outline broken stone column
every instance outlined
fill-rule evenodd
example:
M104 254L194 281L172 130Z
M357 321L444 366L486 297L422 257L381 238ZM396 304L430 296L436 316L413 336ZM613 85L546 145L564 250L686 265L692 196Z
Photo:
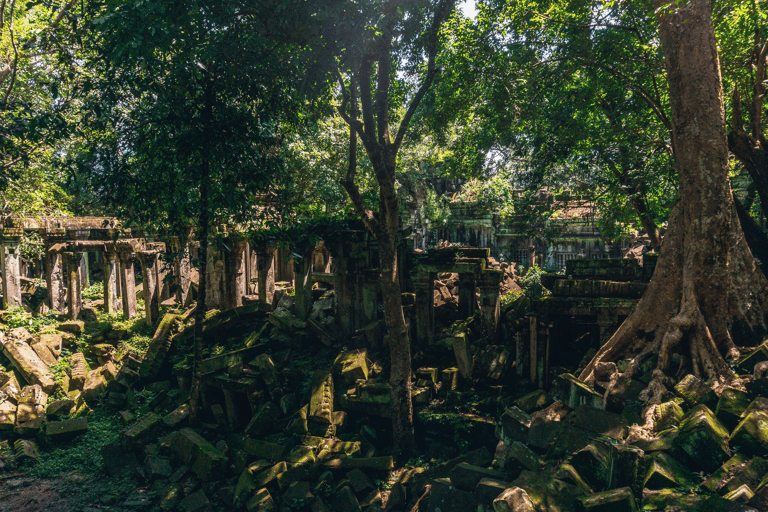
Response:
M108 244L104 260L103 268L104 308L107 313L117 313L121 308L121 304L118 291L119 287L119 271L120 265L118 255L113 245Z
M417 346L422 348L433 341L434 335L434 283L437 276L436 273L417 271L411 276L415 294L415 332Z
M312 287L311 274L312 268L311 251L303 251L302 257L298 260L294 259L295 287L295 295L294 295L296 310L296 315L303 320L308 320L312 307Z
M233 308L242 306L243 302L243 298L247 293L247 254L248 244L243 240L235 239L235 234L230 236L229 246L231 250L227 257L225 270L226 282L227 308Z
M80 282L80 289L83 290L89 286L89 272L86 252L80 252L80 260L78 263L78 279ZM67 235L70 240L87 240L90 234L90 230L86 229L67 229Z
M273 247L269 246L262 242L258 242L256 246L257 253L258 281L258 294L260 302L271 304L273 300L275 288L274 265L274 259L275 251Z
M158 277L156 272L157 254L155 251L146 251L144 252L138 252L137 256L140 262L143 279L143 296L145 303L145 317L147 325L153 326L159 318L159 300L157 282Z
M127 320L137 316L137 310L135 284L135 276L134 269L135 253L126 251L119 252L120 264L120 278L122 294L122 300L123 312Z
M59 313L64 313L66 308L66 301L67 291L64 282L64 267L61 252L58 247L53 247L63 242L66 236L66 230L62 228L49 228L41 232L45 243L46 277L48 296L48 304L51 309Z
M497 339L499 331L500 309L500 300L499 285L503 277L503 270L486 270L481 272L479 276L480 304L480 312L482 323L482 328L489 342L494 343Z
M190 248L188 242L184 248L180 247L180 243L177 238L175 241L175 248L178 252L174 264L174 272L176 276L176 296L179 303L183 306L188 303L190 286L191 281L190 279L192 268L190 256Z
M67 294L68 316L73 320L77 320L82 307L81 290L80 267L83 253L68 251L63 253L63 258L66 265L68 279Z
M459 276L458 319L466 319L470 317L474 314L476 307L476 282L474 273L460 273Z
M225 278L225 263L224 254L219 249L215 240L209 240L207 252L206 291L206 307L209 309L222 309L226 307Z
M18 245L24 229L11 227L2 229L2 240L0 243L0 269L2 269L2 279L3 305L4 309L15 306L22 306L22 293L20 277L20 256L18 250Z

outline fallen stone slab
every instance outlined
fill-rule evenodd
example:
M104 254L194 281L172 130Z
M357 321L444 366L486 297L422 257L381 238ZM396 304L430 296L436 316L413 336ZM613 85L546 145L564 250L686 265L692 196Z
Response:
M482 479L487 478L498 480L504 480L505 474L498 471L492 470L466 463L461 463L454 467L449 473L449 477L453 485L460 489L474 492L478 484Z
M531 418L527 413L514 406L504 412L500 421L500 428L497 437L506 444L509 445L516 441L524 442L527 438L529 429L531 424Z
M88 371L84 355L82 352L76 352L71 357L70 382L70 390L75 389L82 390L87 378Z
M16 417L17 405L7 400L0 402L0 430L13 430L16 424Z
M157 434L161 425L162 418L158 415L154 413L149 413L141 418L132 426L122 431L120 437L123 444L126 448L136 448L145 444Z
M89 402L98 399L106 390L107 384L107 380L103 373L102 368L98 368L88 372L85 382L82 389L82 395L85 400Z
M209 442L193 430L187 427L179 431L175 435L171 448L175 455L185 464L202 480L217 480L224 477L224 469L227 462L226 456Z
M506 489L493 501L493 512L536 512L532 501L525 490L514 486Z
M600 492L590 496L577 498L576 507L577 512L639 512L639 508L631 490L627 487Z
M527 492L537 511L560 512L573 511L575 502L577 497L581 492L577 487L566 483L551 476L543 473L536 473L528 471L523 471L519 477L513 481L511 485L519 487L523 489Z
M265 487L257 491L252 498L247 501L246 506L246 510L249 512L276 512L278 509L270 493Z
M483 507L484 510L490 510L493 506L494 500L502 494L511 484L508 482L503 480L491 478L482 478L475 488L476 500L478 507Z
M686 414L681 423L677 434L671 444L684 455L700 469L709 472L715 471L724 462L730 457L728 445L728 432L716 418L714 414L707 406L702 404L697 406Z
M47 343L41 340L39 340L30 342L31 347L38 356L46 365L51 366L57 364L57 358L51 351Z
M55 382L53 375L48 366L37 354L29 344L33 339L30 333L24 327L19 327L6 332L3 336L0 336L0 346L2 346L3 352L12 364L19 372L24 379L33 384L39 384L46 393L52 393L55 387Z
M309 409L309 418L319 423L331 424L333 420L333 399L334 393L332 372L328 370L316 372L313 378L313 386Z
M643 484L646 489L653 490L661 490L667 488L671 488L684 487L691 488L695 486L693 476L690 471L677 461L667 454L663 452L656 452L648 457L645 475Z
M83 332L85 325L84 321L78 320L71 320L59 324L56 328L59 332L69 333L79 337Z
M723 495L734 491L743 485L746 485L753 489L757 489L760 485L763 479L768 473L768 461L760 457L749 459L743 454L736 454L701 484L702 487L716 493Z
M734 429L742 419L751 402L749 395L745 392L737 389L727 388L721 394L715 410L715 414L718 419L724 426L730 430Z
M752 405L730 435L730 444L735 447L739 447L742 452L752 453L762 455L768 455L768 411L760 407L752 407Z
M48 422L46 428L46 436L51 440L55 441L68 440L82 434L87 433L88 429L87 419L84 417L80 417L72 419L52 422Z

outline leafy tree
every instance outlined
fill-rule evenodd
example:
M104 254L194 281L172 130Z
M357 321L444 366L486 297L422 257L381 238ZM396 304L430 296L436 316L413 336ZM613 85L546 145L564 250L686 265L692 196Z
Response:
M154 2L109 0L93 4L88 19L96 37L91 41L93 57L89 62L94 77L85 87L90 93L85 107L88 130L100 138L80 160L80 170L95 186L94 194L107 200L121 218L184 238L191 226L199 243L199 287L195 317L195 378L190 406L193 417L197 411L202 353L202 323L206 308L206 280L209 240L213 227L226 223L249 225L276 222L280 212L274 197L285 174L280 150L290 129L302 120L305 94L299 77L313 76L313 62L306 61L292 34L301 29L301 6L290 2L242 4L209 0ZM291 27L280 21L285 10L295 9ZM257 208L259 198L273 198L264 208Z
M411 371L411 355L409 337L403 317L398 256L399 203L397 193L398 155L416 110L438 73L436 64L441 28L454 7L454 0L388 0L381 2L370 2L345 11L333 27L340 33L352 33L355 39L348 44L340 44L340 61L338 79L345 98L337 111L349 126L349 159L346 175L341 182L366 227L378 240L383 301L390 348L391 371L390 378L393 433L395 448L406 457L415 451L410 383ZM378 186L378 211L374 212L362 193L358 182L357 151L358 137L362 143L374 172ZM414 85L406 94L394 86L396 73L407 75ZM406 106L396 130L391 127L392 116L403 102Z
M745 242L740 225L735 215L728 174L728 157L722 87L709 0L691 0L683 4L666 0L655 0L669 83L675 159L679 173L678 197L669 222L669 228L653 279L637 307L581 374L582 379L593 380L597 364L627 357L633 358L627 373L631 376L637 374L641 363L658 354L658 364L648 391L648 400L660 400L678 368L672 368L672 354L682 354L685 369L716 384L732 381L735 377L722 355L734 356L739 353L734 341L746 342L760 340L766 326L763 310L766 282Z
M81 30L78 20L80 5L74 1L28 2L12 0L0 3L0 202L0 213L24 216L64 213L67 209L68 198L61 187L64 180L61 158L61 141L67 136L68 127L77 122L72 108L79 78L77 57L82 53L79 42Z

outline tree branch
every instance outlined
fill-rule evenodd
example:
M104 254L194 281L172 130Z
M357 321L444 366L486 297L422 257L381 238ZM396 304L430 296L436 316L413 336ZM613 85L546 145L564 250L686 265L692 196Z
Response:
M361 217L365 225L372 233L377 234L380 226L372 211L366 206L359 188L355 181L357 168L357 133L355 128L350 123L349 128L349 139L348 168L345 178L339 182L348 194L357 212ZM349 97L351 105L350 117L356 120L357 114L356 84L353 77L350 86L350 93Z
M441 0L435 14L430 32L428 54L427 72L424 80L414 96L400 125L397 133L393 147L393 151L396 153L401 145L411 120L417 109L420 102L431 85L437 72L435 65L439 31L443 22L455 5L455 0Z
M765 92L764 82L766 79L766 66L768 59L768 39L766 39L759 54L756 66L756 77L754 86L753 101L753 115L752 124L753 134L756 139L762 139L762 127L763 115L762 108Z

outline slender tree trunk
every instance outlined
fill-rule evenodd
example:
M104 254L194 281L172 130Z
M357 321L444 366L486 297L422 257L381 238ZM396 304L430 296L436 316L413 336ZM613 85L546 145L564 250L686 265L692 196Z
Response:
M672 213L658 266L646 293L632 313L581 374L582 380L593 381L595 364L629 356L634 358L628 372L633 376L647 357L658 354L658 365L646 397L650 401L659 400L661 391L673 382L670 378L680 369L671 367L672 354L682 355L687 370L715 384L731 381L734 377L723 356L739 354L730 332L740 332L739 342L754 341L764 331L765 320L762 308L768 283L759 270L746 243L734 209L728 174L728 156L720 72L709 0L690 0L683 5L669 0L655 0L654 5L659 15L660 33L667 66L679 183L678 198Z

